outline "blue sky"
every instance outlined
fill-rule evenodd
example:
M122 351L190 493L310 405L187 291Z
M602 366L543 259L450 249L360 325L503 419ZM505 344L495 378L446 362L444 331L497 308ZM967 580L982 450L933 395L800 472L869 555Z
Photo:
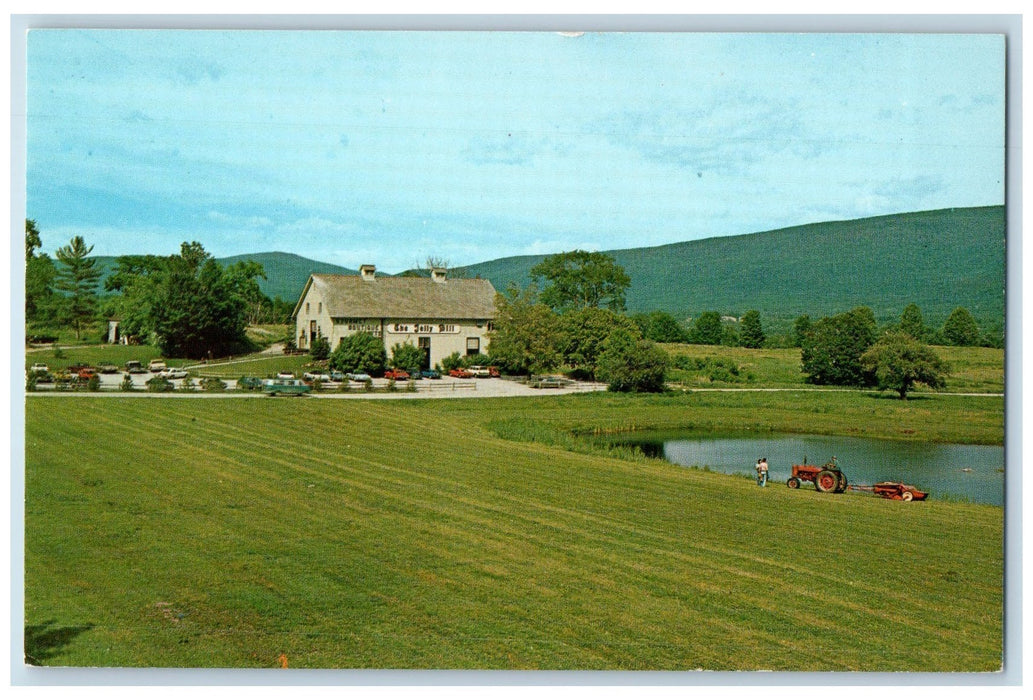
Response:
M47 253L81 234L99 255L177 252L182 241L198 240L216 256L280 250L350 267L369 262L395 273L435 256L458 266L510 255L636 247L883 214L1004 203L1005 41L998 35L890 34L760 34L436 32L33 30L28 37L27 120L27 215L37 220Z

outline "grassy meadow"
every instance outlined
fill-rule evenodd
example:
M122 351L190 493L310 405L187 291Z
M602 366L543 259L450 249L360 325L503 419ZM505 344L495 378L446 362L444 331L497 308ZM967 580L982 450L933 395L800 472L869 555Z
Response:
M864 392L789 392L694 392L653 396L581 395L499 399L375 401L303 399L162 401L127 398L29 397L26 402L25 601L27 661L59 666L275 667L285 659L292 668L797 670L802 671L995 671L1001 667L1003 611L1003 509L957 502L898 503L855 493L832 497L807 490L760 489L743 479L595 449L575 436L638 428L703 427L810 432L982 443L1003 441L1003 401L998 397L931 396L903 402Z

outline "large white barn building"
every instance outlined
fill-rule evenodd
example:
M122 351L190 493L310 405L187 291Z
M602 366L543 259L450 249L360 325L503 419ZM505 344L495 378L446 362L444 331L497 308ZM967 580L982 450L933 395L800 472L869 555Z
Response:
M362 265L359 275L312 274L307 282L293 314L298 349L310 349L313 341L320 336L327 338L333 350L342 338L360 332L367 332L381 338L389 356L394 345L408 343L425 350L427 366L432 367L451 354L470 355L487 351L488 333L493 327L495 290L490 281L481 279L449 279L443 269L433 269L430 277L377 277L374 265Z

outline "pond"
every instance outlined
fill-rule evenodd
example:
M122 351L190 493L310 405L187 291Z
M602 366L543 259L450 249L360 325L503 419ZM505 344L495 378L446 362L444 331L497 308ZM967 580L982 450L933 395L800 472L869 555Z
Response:
M754 466L758 458L767 457L769 464L769 487L784 485L793 464L824 464L834 456L851 484L871 484L881 481L900 481L930 492L929 499L952 498L993 505L1004 505L1004 446L940 444L815 435L722 436L694 433L641 433L622 437L609 442L638 447L647 455L665 459L677 465L704 468L731 474L754 474ZM802 488L814 488L809 483Z

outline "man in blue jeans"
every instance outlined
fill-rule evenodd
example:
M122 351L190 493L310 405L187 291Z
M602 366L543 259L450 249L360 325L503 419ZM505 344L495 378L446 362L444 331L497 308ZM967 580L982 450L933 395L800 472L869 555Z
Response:
M766 458L762 458L757 461L756 469L757 473L757 485L764 488L766 485L768 473L768 464Z

